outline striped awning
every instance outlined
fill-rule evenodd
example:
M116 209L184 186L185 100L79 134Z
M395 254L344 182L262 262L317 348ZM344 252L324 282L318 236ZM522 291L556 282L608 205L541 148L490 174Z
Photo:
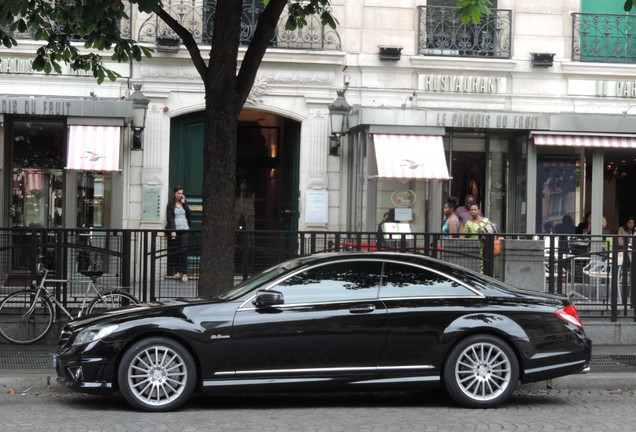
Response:
M66 169L71 170L98 171L119 171L121 128L117 126L94 126L72 125L69 128L69 138Z
M44 185L44 177L45 175L42 171L34 169L25 169L22 174L21 178L25 183L25 190L28 194L33 192L31 191L41 191Z
M441 179L446 180L450 178L445 158L442 137L435 135L398 135L374 134L373 138L378 171L377 177L384 178L407 179Z
M590 135L547 134L533 133L534 145L559 146L582 147L613 148L636 148L636 136Z

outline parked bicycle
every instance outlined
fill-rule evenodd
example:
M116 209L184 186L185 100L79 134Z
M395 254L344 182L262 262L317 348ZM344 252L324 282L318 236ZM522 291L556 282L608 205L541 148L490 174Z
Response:
M70 319L76 318L56 297L49 289L46 283L83 283L87 284L81 305L77 313L77 317L139 303L134 296L122 289L109 287L97 280L104 272L91 270L79 272L90 279L48 279L49 269L43 264L43 257L39 257L38 262L38 274L42 275L39 284L34 281L31 288L15 292L4 298L0 304L0 335L9 342L15 344L29 344L41 340L50 330L56 319L56 306Z

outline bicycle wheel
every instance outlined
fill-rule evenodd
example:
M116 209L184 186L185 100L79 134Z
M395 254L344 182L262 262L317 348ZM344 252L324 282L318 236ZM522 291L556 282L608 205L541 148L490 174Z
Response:
M139 303L139 301L132 295L126 292L118 290L112 290L97 295L89 304L86 311L86 314L101 313L110 310Z
M23 290L11 294L4 299L0 304L0 335L5 338L8 342L15 344L28 344L33 343L43 338L48 332L53 324L54 316L54 311L53 306L49 299L41 294L36 298L36 291L32 290Z

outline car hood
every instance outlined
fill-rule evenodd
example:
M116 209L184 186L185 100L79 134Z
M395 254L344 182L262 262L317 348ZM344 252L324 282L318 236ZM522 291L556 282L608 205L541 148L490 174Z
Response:
M108 321L125 321L129 319L144 316L154 316L166 314L170 314L170 310L181 309L190 306L219 303L223 303L220 299L206 298L180 298L172 300L150 302L133 305L101 313L78 318L71 321L67 324L72 328L77 328Z

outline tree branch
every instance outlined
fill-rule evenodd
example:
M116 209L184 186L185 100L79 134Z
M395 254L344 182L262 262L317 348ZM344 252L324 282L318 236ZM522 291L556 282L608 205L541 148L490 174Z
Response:
M255 31L242 62L237 79L237 97L241 102L241 107L246 100L253 85L258 70L267 49L271 41L275 34L275 30L283 10L287 4L287 0L270 0L264 11L259 17Z
M192 34L186 29L166 11L161 7L157 12L157 14L161 20L165 22L182 40L192 59L194 65L204 82L205 82L207 78L208 66L202 56L199 47Z

